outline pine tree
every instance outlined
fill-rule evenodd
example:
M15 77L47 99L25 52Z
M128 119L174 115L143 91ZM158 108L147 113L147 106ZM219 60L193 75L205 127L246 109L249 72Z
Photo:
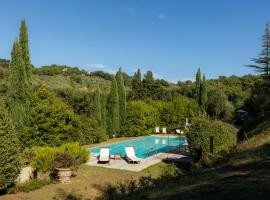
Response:
M120 67L116 75L116 79L118 88L119 104L119 109L120 125L120 126L121 131L123 127L124 127L126 118L126 93L124 83L123 74L121 69Z
M26 75L27 79L28 85L30 88L32 85L32 67L30 59L29 47L28 40L28 32L26 22L25 20L22 20L20 29L20 33L19 42L22 52L22 57L25 64Z
M258 57L259 58L253 58L252 61L256 64L252 65L246 65L249 67L255 68L258 72L263 74L266 78L270 78L269 75L270 77L270 31L269 24L267 21L262 41L263 42L262 46L262 50Z
M200 106L201 104L201 72L199 67L196 74L196 89L195 93L196 92L195 96L197 101Z
M18 133L22 131L21 130L25 121L27 116L26 115L28 109L29 103L28 98L28 94L27 90L28 86L25 67L22 56L22 52L18 42L19 41L15 40L12 51L11 55L10 72L10 76L8 92L8 104L12 119L15 125L16 129Z
M14 183L19 173L20 166L19 165L19 144L15 129L6 110L3 107L4 103L1 99L0 104L0 153L1 157L0 162L0 194L3 192Z
M99 124L101 125L101 119L102 121L101 114L101 99L100 92L99 88L95 91L94 102L94 115Z
M208 98L208 94L207 85L205 74L203 76L202 84L201 89L202 87L201 96L201 108L204 110L206 110Z
M119 114L119 100L117 83L115 78L113 75L112 79L111 88L108 100L108 112L109 118L108 123L109 121L108 128L108 133L111 135L115 134L113 135L119 134L120 127Z

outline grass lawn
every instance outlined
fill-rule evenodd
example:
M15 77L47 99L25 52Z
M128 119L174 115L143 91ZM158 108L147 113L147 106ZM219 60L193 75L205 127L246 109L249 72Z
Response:
M77 176L72 178L72 183L68 184L53 184L45 186L43 188L27 193L21 193L2 196L0 198L2 200L14 200L18 199L19 200L23 199L46 200L55 198L58 199L65 199L67 194L73 193L81 195L85 198L93 198L100 194L99 188L109 183L114 184L118 183L125 180L137 179L142 176L147 175L151 175L155 177L160 175L162 171L167 165L164 163L159 163L146 169L141 172L134 172L97 167L90 166L86 165L82 165L77 172Z

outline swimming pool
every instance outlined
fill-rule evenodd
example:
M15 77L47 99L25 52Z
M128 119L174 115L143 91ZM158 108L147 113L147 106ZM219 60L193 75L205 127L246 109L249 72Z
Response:
M134 146L134 147L137 157L141 158L145 158L154 154L162 152L167 152L171 150L176 149L187 141L185 137L172 136L168 137L156 136L151 135L153 136L148 136L141 138L110 144L105 147L110 147L110 155L112 155L116 153L121 153L122 157L126 156L125 155L125 147L128 146ZM100 147L93 147L95 148L90 148L89 151L93 154L99 154L100 152Z

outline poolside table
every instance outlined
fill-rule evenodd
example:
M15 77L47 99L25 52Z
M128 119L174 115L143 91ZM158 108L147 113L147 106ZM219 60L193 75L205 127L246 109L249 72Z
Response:
M120 152L115 152L114 155L113 155L115 160L121 160L122 158L122 153Z

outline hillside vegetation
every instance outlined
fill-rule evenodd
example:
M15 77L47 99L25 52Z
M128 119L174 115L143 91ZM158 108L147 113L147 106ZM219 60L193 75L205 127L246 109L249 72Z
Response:
M145 184L139 184L132 187L133 183L131 182L124 187L120 185L103 189L102 199L156 199L160 200L191 199L236 199L240 200L253 199L269 199L270 191L270 129L265 128L270 125L264 123L252 131L258 133L245 141L239 144L228 154L221 159L198 163L189 170L187 171L183 170L181 174L166 174L158 178L151 179ZM117 195L108 197L109 190L115 191ZM261 133L262 126L266 129ZM120 191L125 191L124 194Z

